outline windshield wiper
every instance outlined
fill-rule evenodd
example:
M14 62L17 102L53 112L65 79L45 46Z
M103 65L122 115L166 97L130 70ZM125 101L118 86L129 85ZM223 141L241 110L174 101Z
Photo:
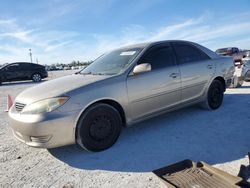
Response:
M101 73L94 73L91 75L105 75L107 74Z
M84 75L88 75L92 74L92 72L88 72L84 73L80 72L78 73Z
M107 73L92 73L92 75L113 75L115 74Z
M91 71L89 72L83 73L79 72L79 74L86 75L112 75L114 74L101 73L92 73Z

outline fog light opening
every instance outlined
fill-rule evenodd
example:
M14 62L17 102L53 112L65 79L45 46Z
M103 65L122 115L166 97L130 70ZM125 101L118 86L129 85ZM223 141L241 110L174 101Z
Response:
M45 135L47 136L31 136L30 139L32 142L40 143L44 143L48 142L51 138L53 136L49 135Z

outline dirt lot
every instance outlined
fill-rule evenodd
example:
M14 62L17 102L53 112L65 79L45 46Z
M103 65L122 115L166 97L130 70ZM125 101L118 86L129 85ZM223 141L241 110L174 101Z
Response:
M10 94L14 97L23 90L34 85L32 82L19 82L17 83L6 83L0 86L0 137L1 141L0 148L0 187L110 187L161 187L164 185L150 172L155 169L187 158L197 161L201 160L213 165L235 175L238 173L240 164L247 164L248 162L246 155L250 148L249 134L250 132L250 83L244 83L243 87L236 89L228 89L226 92L223 106L219 109L215 111L209 111L203 110L197 107L191 107L164 115L141 123L130 128L123 129L121 136L118 141L111 149L97 153L92 153L79 149L75 145L52 149L38 149L29 147L15 139L12 135L8 122L7 114L4 111L6 104L6 95ZM51 74L49 79L72 73L72 71L58 71Z

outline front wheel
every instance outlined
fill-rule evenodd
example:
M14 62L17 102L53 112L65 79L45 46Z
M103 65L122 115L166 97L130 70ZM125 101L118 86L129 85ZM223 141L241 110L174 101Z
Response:
M223 85L219 80L214 80L211 84L208 90L207 95L206 101L203 102L202 106L206 108L206 109L213 110L218 109L221 105L223 101L224 94L224 90Z
M81 146L81 147L90 151L101 151L106 149L110 147L115 143L119 136L121 131L122 123L121 117L118 111L113 107L107 104L101 103L94 105L87 109L84 113L80 118L77 125L76 136L76 140L77 144Z

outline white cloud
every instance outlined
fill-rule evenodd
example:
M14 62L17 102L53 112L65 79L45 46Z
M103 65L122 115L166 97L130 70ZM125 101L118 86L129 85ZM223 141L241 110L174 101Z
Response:
M3 53L0 53L0 64L7 63L22 61L30 61L29 55L28 48L22 47L17 47L13 45L4 44L6 45L0 45L0 51Z
M2 33L0 34L0 38L7 38L5 37L13 38L17 39L23 42L30 43L32 42L28 36L32 31L33 30L29 30L25 31L21 31L13 32Z
M149 41L162 40L166 39L166 37L170 38L170 35L172 39L179 38L177 33L187 28L192 27L201 23L202 19L200 18L197 19L190 19L181 23L173 25L166 26L162 28L154 33L152 35L149 39Z
M215 49L222 46L227 46L230 44L234 46L238 46L241 48L250 48L250 44L244 38L250 35L250 21L245 19L246 14L241 13L243 14L234 17L230 16L230 19L224 16L221 21L220 18L206 14L200 17L185 20L179 23L165 26L158 29L148 31L146 28L140 27L130 27L131 30L127 29L125 33L133 33L133 36L125 34L119 37L119 41L117 36L109 37L107 42L105 36L99 36L100 40L101 47L108 46L108 50L113 46L122 46L122 44L127 44L150 41L169 40L177 39L182 40L188 40L200 43L210 48ZM237 19L239 16L243 19Z
M3 25L13 25L14 24L14 20L8 19L6 20L0 19L0 23L1 27Z
M191 40L200 42L207 41L222 37L224 38L227 37L235 36L246 33L246 31L250 31L250 22L246 22L244 23L234 23L225 25L215 26L208 26L203 30L194 32L194 29L192 32L192 36L190 32L190 36L186 37L187 40Z
M123 31L121 36L112 36L98 35L96 36L97 42L97 49L109 50L119 46L128 45L128 44L152 41L167 40L179 39L180 40L188 40L200 43L210 48L215 49L224 45L228 47L227 43L233 45L234 43L241 48L250 48L250 45L243 39L237 39L245 36L250 34L250 21L238 20L230 15L230 20L224 17L222 22L217 18L215 22L215 18L210 16L205 15L195 18L185 20L179 23L165 26L158 29L152 30L148 30L142 26L138 26L126 27ZM213 20L212 22L208 22L208 20Z
M23 60L29 60L28 49L32 48L34 59L37 57L41 63L55 63L60 62L67 63L73 60L88 60L93 59L99 55L114 48L135 43L150 41L178 39L195 41L213 49L225 46L238 46L241 48L250 48L249 42L250 26L250 21L243 18L247 15L242 13L241 18L243 19L236 19L239 18L230 16L230 18L224 17L220 18L210 14L209 15L205 14L199 17L186 19L174 24L167 24L155 29L144 27L140 25L131 25L125 26L117 33L110 34L94 33L93 34L79 33L75 31L52 30L46 31L38 28L32 29L33 30L20 27L15 20L0 20L0 40L2 44L0 48L2 52L0 52L0 63ZM14 42L9 41L10 37Z

